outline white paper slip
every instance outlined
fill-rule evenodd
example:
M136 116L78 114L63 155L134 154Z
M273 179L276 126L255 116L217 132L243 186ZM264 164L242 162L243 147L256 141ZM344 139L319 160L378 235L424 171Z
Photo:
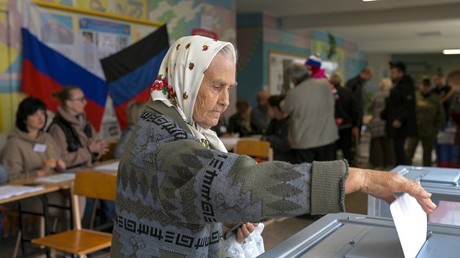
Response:
M105 171L118 171L119 161L118 161L116 162L115 162L103 165L97 166L93 168L94 170Z
M57 183L72 180L76 179L75 178L75 174L73 173L64 173L60 174L51 176L41 177L37 178L35 181L39 182L50 183Z
M407 194L403 194L395 201L390 205L390 209L404 254L405 258L412 258L416 257L426 240L427 232L427 215L420 206L415 198Z
M28 193L39 191L45 188L42 186L30 186L10 185L6 185L4 186L0 186L0 199L4 199Z

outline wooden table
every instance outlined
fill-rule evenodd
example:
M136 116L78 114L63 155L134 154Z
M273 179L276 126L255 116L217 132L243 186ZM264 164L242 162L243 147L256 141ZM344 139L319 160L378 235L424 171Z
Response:
M35 197L45 194L57 191L60 189L58 186L49 185L45 185L44 184L43 189L36 191L22 194L13 196L8 198L0 199L0 205L3 204L9 203L11 202L20 201L28 198ZM16 184L9 184L12 185L18 185Z
M48 201L46 195L46 194L59 191L61 188L55 185L42 185L42 189L35 191L17 195L6 198L0 199L0 205L9 203L18 202L19 211L20 231L14 251L13 257L16 257L17 255L19 244L19 240L22 244L21 244L23 255L25 251L24 246L24 242L30 241L24 238L24 224L22 221L22 217L24 213L21 206L21 201L25 200L29 198L33 198L36 197L41 199L43 207L43 211L42 215L44 219L45 232L44 233L45 235L49 234L49 214L47 209L48 205ZM12 183L8 185L19 185L16 183Z
M10 185L32 185L43 186L43 189L37 191L19 195L10 197L11 198L0 199L0 204L8 203L17 201L19 202L28 198L35 197L40 197L44 203L48 206L56 207L56 205L48 204L46 196L47 192L48 193L64 190L68 191L69 195L69 200L70 204L71 196L71 189L75 179L71 179L58 182L45 182L37 181L38 177L30 177L28 178L18 179L10 181ZM95 163L93 167L86 167L71 169L72 173L77 173L81 171L90 171L109 172L116 173L116 170L102 169L97 167L109 165L119 160L107 160L107 161ZM48 212L44 207L43 215L45 219L45 235L49 235L49 230L48 223L49 217ZM70 221L73 222L72 203L70 207L62 207L70 210ZM60 173L56 173L44 176L47 177L62 174ZM21 234L21 241L24 242L28 241ZM72 227L73 229L73 223L71 223ZM15 255L17 252L15 250ZM25 229L21 229L22 231Z

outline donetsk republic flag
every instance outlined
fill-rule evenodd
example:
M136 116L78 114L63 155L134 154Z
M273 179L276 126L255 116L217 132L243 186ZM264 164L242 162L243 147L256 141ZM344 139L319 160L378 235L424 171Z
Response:
M120 126L123 130L127 125L127 116L125 108L128 103L134 100L147 101L150 96L150 87L157 77L161 63L169 48L169 42L166 24L134 44L110 56L101 60L102 67L109 87L109 91L114 103L116 115L120 123Z

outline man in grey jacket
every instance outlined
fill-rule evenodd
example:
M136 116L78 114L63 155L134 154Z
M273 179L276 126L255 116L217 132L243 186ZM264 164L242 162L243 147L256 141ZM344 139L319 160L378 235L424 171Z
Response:
M338 131L334 116L334 110L335 100L329 82L325 79L317 79L309 78L307 69L303 64L293 63L287 67L287 74L295 87L287 92L285 100L282 106L283 111L290 115L289 136L291 147L294 151L297 163L306 162L336 160L336 149L335 142L338 138Z

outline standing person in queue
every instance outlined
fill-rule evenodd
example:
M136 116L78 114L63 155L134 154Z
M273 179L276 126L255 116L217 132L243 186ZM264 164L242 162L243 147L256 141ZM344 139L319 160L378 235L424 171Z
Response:
M412 137L407 139L407 154L410 161L412 161L419 141L422 143L423 155L423 166L432 166L432 153L434 146L436 136L438 131L444 127L445 118L444 109L440 97L431 91L431 79L426 77L421 80L419 89L416 93L417 126L424 129L419 131L417 137Z
M346 82L345 87L351 90L354 96L356 104L358 108L358 130L360 136L361 130L363 118L365 112L366 100L366 90L365 88L366 82L372 79L373 73L372 69L368 68L364 68L358 75L350 79Z
M231 43L198 36L187 36L179 39L171 46L162 63L157 78L152 87L151 97L124 152L118 171L116 204L117 217L113 233L111 257L221 257L222 237L224 230L223 223L255 222L278 216L294 216L307 213L316 214L344 211L345 194L360 190L388 201L396 199L392 192L408 192L417 199L424 210L429 213L436 207L430 200L430 195L417 183L398 174L353 168L349 168L345 161L314 162L295 165L278 161L266 162L258 164L250 157L227 152L223 144L210 128L218 123L219 118L229 105L229 89L236 85L236 51ZM253 223L244 223L236 231L236 241L242 244L255 228Z
M369 148L369 162L374 169L391 169L395 164L393 141L386 133L385 129L386 127L386 121L380 118L380 114L385 109L386 99L388 98L392 85L390 78L381 79L379 87L380 91L373 95L370 106L370 111L372 118L368 124L368 127L370 132L371 140Z
M336 159L336 142L339 138L338 132L338 128L335 121L335 99L331 87L337 92L327 79L310 78L306 66L299 63L292 62L286 69L287 76L295 86L287 92L284 102L281 106L282 110L290 116L289 125L289 135L290 145L293 150L295 163L319 161L327 161Z
M381 112L381 118L386 120L386 134L393 139L394 149L396 161L396 165L409 165L412 164L406 154L405 148L406 138L417 136L416 107L415 86L412 77L406 73L406 67L404 63L400 62L390 62L390 75L393 85L389 96L386 101L385 109Z

